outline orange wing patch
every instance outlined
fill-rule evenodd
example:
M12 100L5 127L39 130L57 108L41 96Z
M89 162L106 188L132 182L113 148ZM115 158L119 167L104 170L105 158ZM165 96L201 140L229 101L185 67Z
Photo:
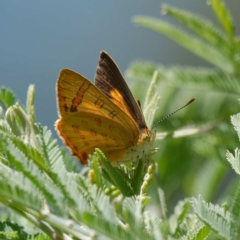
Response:
M110 95L112 96L112 100L111 98L112 102L113 102L120 108L124 110L124 112L128 113L129 116L131 116L130 112L129 111L129 110L124 102L123 96L115 89L110 91Z

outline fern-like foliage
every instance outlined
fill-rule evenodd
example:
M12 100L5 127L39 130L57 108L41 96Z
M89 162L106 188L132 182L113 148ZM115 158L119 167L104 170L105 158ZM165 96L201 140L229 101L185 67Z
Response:
M127 71L127 76L135 80L145 81L150 79L155 70L159 72L159 81L164 83L168 86L174 86L179 88L183 86L188 89L200 89L206 91L215 91L223 94L227 93L233 97L237 97L239 93L239 86L238 82L239 80L238 75L234 75L226 73L224 74L221 72L215 70L203 68L195 68L175 66L168 68L165 67L152 62L140 61L133 62L130 67Z
M219 205L214 205L210 203L206 203L200 195L198 198L192 198L191 202L193 209L197 216L204 225L204 229L208 229L208 233L211 230L216 233L220 236L225 239L233 240L239 238L239 232L240 226L239 222L240 206L239 201L240 203L240 190L239 179L236 187L228 208L225 206L220 207ZM240 158L238 147L235 150L235 155L234 155L228 151L226 155L228 161L231 165L234 171L240 176L239 165ZM231 121L239 137L240 123L239 113L231 117ZM187 239L186 237L182 239Z
M230 38L234 37L234 25L232 17L226 6L224 2L219 0L210 0L209 3L211 4L215 14L217 17L223 28L227 34Z
M232 19L230 13L222 1L210 1L212 8L225 32L223 32L215 26L208 20L202 20L204 19L188 12L165 5L162 7L163 11L162 12L171 16L198 35L197 37L181 30L166 22L159 19L149 18L151 17L138 16L133 19L135 23L141 26L163 34L176 42L182 46L218 67L224 71L230 73L238 72L239 62L237 57L239 49L234 46L234 29Z
M234 192L233 198L231 203L229 209L232 215L233 215L231 223L231 233L232 239L237 239L239 236L240 226L239 222L240 206L239 201L240 203L240 189L239 178L238 181L237 186ZM234 171L239 175L240 175L240 167L239 169L240 163L240 159L239 148L237 148L236 147L234 155L229 151L227 151L226 156L228 161L231 165ZM240 141L240 115L238 112L238 114L231 116L231 121L235 130L237 134Z
M113 168L107 161L104 155L100 150L96 150L96 155L91 156L89 169L74 167L77 163L73 161L73 163L65 162L66 153L60 150L56 141L52 139L51 132L46 128L34 122L35 117L33 101L34 89L31 85L28 95L28 106L25 111L18 103L6 109L4 118L0 123L0 136L1 140L0 147L1 156L0 171L0 201L9 208L9 214L3 223L2 234L3 238L22 239L89 239L93 237L101 239L163 239L167 236L175 235L168 232L166 213L164 222L144 210L150 199L147 195L146 190L152 178L154 165L151 161L145 172L146 165L137 164L136 169L126 168ZM17 216L18 222L14 230L3 226L11 225L11 213ZM82 176L74 171L68 171L67 169L83 171ZM153 83L147 95L151 95ZM151 101L146 104L147 108L152 105ZM22 219L26 218L28 227ZM39 231L33 230L33 226L37 227ZM103 166L98 163L100 159Z
M8 239L10 235L12 239L90 239L94 237L100 239L181 239L191 235L195 237L201 233L206 237L209 232L198 221L188 227L188 219L193 219L189 206L189 200L181 201L176 207L173 215L167 216L165 197L161 189L158 190L162 214L161 218L145 210L150 198L147 194L146 190L153 177L154 165L151 161L145 173L140 163L134 170L119 168L113 168L107 161L103 153L99 149L90 159L89 169L74 167L77 163L73 161L73 163L65 162L66 153L60 150L55 140L51 138L51 133L47 128L33 122L34 111L33 101L28 101L32 111L28 113L18 104L9 107L5 113L5 120L0 121L0 135L1 141L0 148L1 154L0 173L0 201L9 208L8 218L2 222L3 226L12 225L11 218L12 212L18 222L14 229L3 227L1 237ZM74 171L69 171L67 169L80 169L81 175ZM148 95L152 93L152 82ZM152 105L150 99L150 104L146 102L146 106ZM22 219L27 219L27 225ZM33 94L35 89L30 87ZM100 159L103 166L98 163ZM154 76L153 82L157 81Z
M193 198L192 201L192 205L197 215L205 225L214 231L218 233L218 234L226 239L230 239L230 222L231 218L230 213L223 208L218 206L219 205L208 204L199 196L197 199Z

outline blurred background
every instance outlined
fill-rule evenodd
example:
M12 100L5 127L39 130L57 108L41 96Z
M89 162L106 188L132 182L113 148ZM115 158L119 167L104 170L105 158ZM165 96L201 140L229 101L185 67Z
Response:
M160 16L160 4L165 3L203 15L215 21L214 14L205 1L175 0L161 1L157 0L119 1L112 1L108 0L102 1L51 1L44 0L38 1L22 0L24 1L0 1L0 23L1 39L0 50L1 54L0 61L0 84L12 89L24 105L29 84L36 84L36 113L38 121L52 129L57 118L55 89L55 85L60 69L69 68L80 73L92 81L94 77L100 51L105 50L110 54L119 66L123 73L132 61L138 59L149 60L166 65L171 65L175 64L197 66L208 66L206 62L159 34L135 26L131 19L136 15L146 15L165 19L173 22L169 16ZM237 23L240 19L238 9L239 5L238 1L228 1L228 5Z

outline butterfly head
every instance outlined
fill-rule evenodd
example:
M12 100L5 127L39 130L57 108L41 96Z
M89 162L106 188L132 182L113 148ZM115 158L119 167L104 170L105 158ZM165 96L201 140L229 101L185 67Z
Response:
M154 130L154 132L148 129L149 128L145 128L141 130L141 136L139 140L143 143L142 144L146 143L150 143L152 146L152 144L155 140L156 136L156 132Z
M153 144L155 140L156 136L156 132L154 132L148 129L149 128L143 128L145 129L141 129L139 138L137 143L136 146L133 146L128 149L127 154L128 155L130 156L126 157L132 160L130 161L135 161L138 159L146 160L158 150L154 149L153 148Z

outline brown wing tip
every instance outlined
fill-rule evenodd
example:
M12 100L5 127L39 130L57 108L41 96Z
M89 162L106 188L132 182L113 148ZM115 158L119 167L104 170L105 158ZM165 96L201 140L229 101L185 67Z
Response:
M111 59L110 55L105 51L101 51L100 54L100 59Z
M100 56L108 55L109 54L105 51L103 49L100 53Z

